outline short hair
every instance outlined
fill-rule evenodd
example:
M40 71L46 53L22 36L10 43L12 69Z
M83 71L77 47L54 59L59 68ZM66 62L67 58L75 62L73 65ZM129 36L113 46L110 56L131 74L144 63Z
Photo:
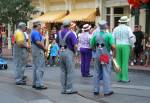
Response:
M21 29L25 27L26 27L26 23L22 22L19 22L18 26L16 27Z
M39 27L37 26L42 24L38 21L37 21L33 23L33 28Z

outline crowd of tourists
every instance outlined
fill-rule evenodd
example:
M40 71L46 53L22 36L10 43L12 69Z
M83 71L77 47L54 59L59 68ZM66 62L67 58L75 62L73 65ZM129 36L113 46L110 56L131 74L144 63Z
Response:
M136 24L134 33L128 25L129 20L127 16L124 16L120 18L118 26L114 28L113 33L109 32L109 27L107 21L103 20L99 21L97 26L93 27L89 24L84 24L82 27L81 32L77 33L77 27L76 23L69 20L64 20L60 30L57 31L54 27L54 38L49 45L44 42L46 38L41 31L41 22L34 22L32 30L26 28L26 24L22 22L18 23L17 29L14 34L14 58L16 67L15 71L15 75L16 85L26 85L27 76L24 76L25 67L27 66L27 62L32 62L33 72L33 82L32 87L38 90L47 89L43 82L43 78L45 70L45 66L47 65L51 66L55 66L59 63L61 74L60 78L61 84L61 94L74 94L78 91L73 87L74 71L75 66L74 63L78 61L78 57L80 54L81 66L81 76L84 78L93 77L93 91L92 91L94 95L99 95L100 91L104 93L104 96L108 96L114 93L111 87L111 72L115 67L112 62L113 59L115 59L120 70L116 72L116 81L126 83L130 82L128 75L128 66L130 62L132 65L136 65L142 61L143 63L142 54L144 51L143 59L145 55L145 66L149 66L150 52L150 37L146 37L149 39L144 39L146 38L145 34L141 30L141 26L137 25ZM94 74L90 74L90 66L92 59L94 64ZM100 81L103 81L103 86L102 84L103 89L100 88ZM130 57L132 58L130 61Z

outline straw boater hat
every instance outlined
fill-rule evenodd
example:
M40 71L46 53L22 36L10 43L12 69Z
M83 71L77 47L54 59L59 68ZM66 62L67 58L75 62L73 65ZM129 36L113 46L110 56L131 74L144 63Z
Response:
M87 24L83 25L82 31L83 29L83 31L90 30L91 29L91 25Z
M118 22L123 23L129 22L129 18L126 16L122 16Z

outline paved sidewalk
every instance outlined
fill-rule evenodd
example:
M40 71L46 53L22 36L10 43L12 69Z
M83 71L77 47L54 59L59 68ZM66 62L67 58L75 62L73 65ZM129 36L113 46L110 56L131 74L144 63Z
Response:
M79 68L75 69L75 77L74 82L75 82L74 86L76 90L80 93L73 95L64 95L60 94L60 87L61 89L60 80L60 68L58 67L47 67L45 72L44 79L44 84L48 85L48 90L38 91L36 90L31 87L32 85L32 72L33 72L32 68L27 68L25 74L28 78L27 85L25 86L15 86L14 83L13 75L14 71L14 64L10 59L8 62L10 69L6 70L0 72L0 83L1 81L0 87L1 95L4 91L4 93L1 98L2 98L4 94L6 98L5 92L6 93L10 96L6 96L9 98L11 97L11 99L15 101L11 103L26 103L27 102L15 102L16 101L14 97L21 99L21 101L25 100L29 101L28 103L50 103L51 101L54 103L105 103L150 103L150 85L148 81L150 80L150 72L142 73L144 72L129 72L129 77L131 81L130 83L121 83L116 81L115 78L115 72L112 72L112 87L115 94L111 96L105 97L104 98L102 93L100 96L94 96L92 92L93 90L93 78L85 78L81 77L80 70ZM91 74L93 74L93 69L90 70ZM9 103L11 102L2 102L5 103Z

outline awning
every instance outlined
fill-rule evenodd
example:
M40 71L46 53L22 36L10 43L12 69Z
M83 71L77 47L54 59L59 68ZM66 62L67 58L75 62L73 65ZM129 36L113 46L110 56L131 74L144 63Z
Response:
M96 18L96 9L80 9L78 10L74 10L70 12L70 14L61 19L57 20L57 22L62 22L67 19L73 21L83 21L94 22Z
M59 19L63 18L66 14L66 12L64 11L55 11L51 12L48 12L43 15L32 20L34 22L35 21L48 22L54 22L58 19Z

